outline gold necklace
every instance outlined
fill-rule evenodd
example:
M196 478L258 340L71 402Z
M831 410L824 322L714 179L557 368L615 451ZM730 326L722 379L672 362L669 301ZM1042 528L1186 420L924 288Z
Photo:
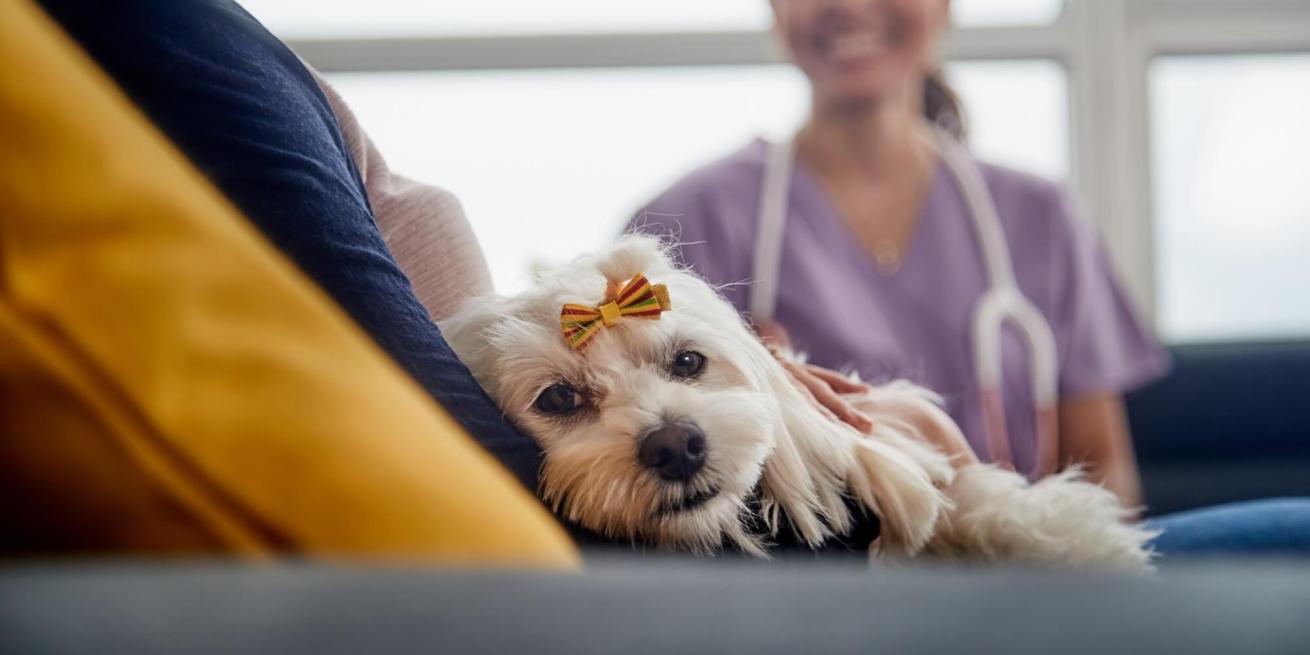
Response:
M895 276L901 270L907 250L912 244L914 237L912 233L916 227L923 209L924 197L928 190L929 181L932 177L930 173L921 177L914 195L918 200L910 211L908 220L904 220L894 233L876 238L871 249L875 271L885 277Z
M876 271L885 276L891 276L900 271L902 257L900 248L890 239L881 239L874 245L873 252Z
M911 232L918 223L934 174L935 154L930 154L926 161L917 164L924 169L916 181L916 188L913 197L917 199L907 220L903 221L894 234L876 238L871 248L867 242L861 244L872 256L875 271L886 278L896 275L902 267L905 252L911 244L905 243L906 248L902 248L901 243L913 239ZM859 212L851 212L842 207L837 194L832 194L832 206L845 221ZM858 240L858 232L848 222L848 228ZM822 186L823 175L819 173L818 177ZM919 134L921 139L929 139L925 134ZM803 129L797 140L804 136ZM930 146L929 153L936 153Z

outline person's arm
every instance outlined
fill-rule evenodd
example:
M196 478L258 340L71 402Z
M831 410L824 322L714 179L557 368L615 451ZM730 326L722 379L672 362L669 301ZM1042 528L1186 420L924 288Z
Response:
M1139 507L1142 501L1141 485L1122 398L1113 392L1079 397L1061 401L1058 406L1058 413L1061 469L1075 464L1085 466L1089 479L1101 484L1118 495L1127 507Z

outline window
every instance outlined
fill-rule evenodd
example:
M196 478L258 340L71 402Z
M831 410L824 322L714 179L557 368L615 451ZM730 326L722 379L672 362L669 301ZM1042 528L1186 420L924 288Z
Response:
M757 135L784 136L803 116L806 97L802 78L786 66L708 67L338 75L331 78L394 168L410 176L448 188L459 196L483 247L498 291L522 289L531 264L537 259L562 260L611 242L638 207L689 170L742 146Z
M961 97L970 131L969 145L981 158L1057 180L1064 180L1070 173L1067 94L1064 68L1057 61L1045 59L1027 60L975 60L950 63L947 70L949 82Z
M780 138L789 135L803 118L809 92L803 78L788 65L431 73L341 74L330 77L396 171L450 189L460 198L486 253L496 287L504 292L522 288L532 261L567 258L610 242L635 210L682 175L759 137ZM1024 62L963 62L948 71L965 98L976 149L990 159L1060 179L1068 172L1062 71L1051 61Z
M1300 184L1310 156L1306 94L1310 92L1310 0L952 0L953 29L944 43L947 77L964 98L974 150L983 158L1071 183L1088 206L1133 299L1169 341L1310 336L1310 283L1307 185ZM806 83L771 50L769 0L671 0L635 3L606 0L374 0L365 7L350 0L245 0L245 5L336 83L397 171L452 189L462 199L485 248L499 289L518 289L533 258L561 259L605 243L638 206L681 174L758 136L779 137L793 130L806 108Z
M1060 15L1064 4L1063 0L954 0L951 5L952 19L957 26L964 27L1048 24L1052 22Z
M1160 323L1163 334L1174 340L1210 340L1230 338L1303 336L1310 333L1310 123L1303 118L1310 115L1310 55L1173 56L1157 59L1152 68L1152 139Z

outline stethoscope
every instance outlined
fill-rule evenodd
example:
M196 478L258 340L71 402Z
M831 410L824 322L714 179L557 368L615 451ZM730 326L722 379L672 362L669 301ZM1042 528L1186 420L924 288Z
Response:
M988 287L974 307L970 323L974 370L983 405L987 452L980 456L1013 468L1014 460L1007 429L1002 388L1002 325L1011 323L1027 347L1031 382L1034 393L1036 437L1036 461L1033 478L1053 473L1057 467L1058 446L1056 437L1057 357L1053 331L1036 306L1022 293L1016 281L998 212L976 163L956 138L934 125L932 141L951 174L971 215L986 270ZM791 139L768 145L763 173L753 265L753 289L748 306L753 319L760 323L774 318L778 292L780 262L794 160L793 143Z

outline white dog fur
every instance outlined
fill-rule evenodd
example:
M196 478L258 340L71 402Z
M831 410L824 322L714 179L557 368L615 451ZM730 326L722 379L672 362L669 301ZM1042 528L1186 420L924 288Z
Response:
M886 407L914 405L956 431L929 393L907 383L892 383L850 400L872 415L876 427L866 435L824 413L793 381L727 301L696 275L675 266L657 240L645 237L628 237L603 254L583 257L563 267L538 269L534 288L518 296L474 298L441 326L453 348L510 419L539 442L544 453L540 492L561 516L610 537L705 554L729 545L765 557L768 538L748 530L748 500L757 495L759 519L775 535L784 512L799 541L813 546L849 529L854 521L843 498L849 496L880 517L882 532L873 550L900 557L920 554L1040 563L1081 568L1145 570L1150 568L1149 532L1128 522L1128 513L1111 493L1068 472L1031 484L1014 472L976 463L957 471L945 457L916 436L913 424ZM626 318L597 335L583 352L572 349L561 335L559 314L564 303L599 304L607 288L641 273L667 287L673 306L657 320ZM668 420L693 421L703 430L707 444L704 467L686 483L666 481L643 466L637 457L641 436ZM534 406L539 394L556 383L576 388L584 405L568 416L549 415ZM675 354L691 350L705 355L704 371L694 379L679 379L668 372ZM686 511L667 511L687 498L718 491L712 499Z

